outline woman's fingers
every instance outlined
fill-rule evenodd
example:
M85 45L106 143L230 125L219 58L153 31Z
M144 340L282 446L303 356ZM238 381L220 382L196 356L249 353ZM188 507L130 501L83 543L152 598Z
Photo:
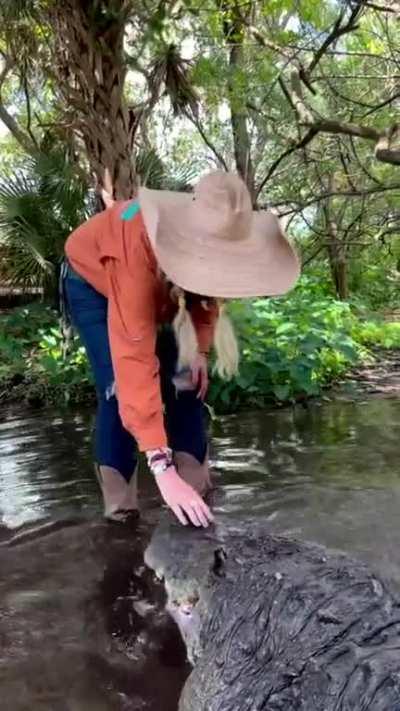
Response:
M171 509L181 524L187 526L189 521L196 527L202 527L207 528L214 519L208 507L202 502L188 503L172 506Z
M202 500L204 499L200 499L200 505L203 512L205 516L209 523L215 522L214 521L214 517L209 506Z
M203 500L199 497L190 501L182 503L177 507L179 514L175 510L175 506L173 509L179 520L181 522L185 521L186 526L188 519L194 526L207 528L211 522L213 522L213 516L210 510Z
M199 371L199 377L198 381L199 385L199 388L197 396L199 399L204 400L206 396L208 388L208 373L206 369L202 368Z
M184 509L186 514L189 518L192 524L198 528L202 526L203 524L199 515L198 514L197 508L191 504L185 504Z
M156 477L157 484L164 500L182 525L186 525L190 522L197 527L203 526L205 529L213 521L213 517L209 508L198 493L180 477L174 466L170 466L165 472Z
M184 514L183 513L179 505L175 505L177 506L172 506L171 508L173 512L179 521L182 525L186 526L188 525L188 521Z
M197 504L193 507L193 511L195 512L197 519L202 527L207 528L209 524L209 522L206 516L204 511L203 513L202 507L198 504Z
M201 373L199 366L196 364L194 364L191 369L191 371L192 383L196 388L199 384Z
M209 527L207 526L215 520L211 511L207 505L199 495L196 499L190 502L191 507L200 523L204 527Z
M207 359L205 355L199 353L191 365L191 372L192 382L194 386L198 390L197 395L198 398L204 400L207 392L208 386L208 366Z

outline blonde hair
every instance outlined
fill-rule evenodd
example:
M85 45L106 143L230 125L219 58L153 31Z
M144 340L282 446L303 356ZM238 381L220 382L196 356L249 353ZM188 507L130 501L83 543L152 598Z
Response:
M231 379L238 373L239 361L239 350L237 340L232 323L226 312L225 304L222 300L218 300L218 318L215 326L214 339L214 344L216 352L216 362L215 369L220 377L227 380Z
M186 307L186 300L185 293L180 289L174 286L172 293L178 301L178 311L173 323L173 327L175 334L178 350L178 368L183 369L190 366L198 352L198 342L196 333L191 316Z
M222 300L218 300L218 317L215 325L214 336L214 345L216 353L216 359L215 370L222 379L229 380L237 374L239 363L239 350L232 323L226 312L225 305ZM170 294L178 303L178 311L173 324L178 350L178 368L183 369L190 366L199 351L198 340L191 316L187 308L185 292L177 287L173 287ZM208 308L207 302L202 302L203 308Z

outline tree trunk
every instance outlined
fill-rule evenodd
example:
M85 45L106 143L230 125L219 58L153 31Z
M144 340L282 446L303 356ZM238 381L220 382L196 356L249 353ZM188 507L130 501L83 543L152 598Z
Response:
M248 128L248 119L247 110L244 106L241 97L235 96L235 73L243 64L243 46L244 32L243 21L239 14L232 8L227 7L226 11L230 19L224 21L224 34L229 48L229 65L230 75L228 81L228 86L233 142L236 168L248 187L253 201L256 194L254 169L251 154L251 143Z
M335 277L336 292L339 299L344 301L348 299L349 294L348 289L347 266L346 260L343 258L339 258L334 267Z
M331 273L336 295L341 300L347 300L349 295L348 288L347 262L346 257L346 247L338 237L337 224L333 221L329 219L327 226L328 237L329 241L327 249Z
M129 198L135 190L136 180L133 158L133 145L139 117L127 106L124 96L124 84L126 72L123 45L126 17L123 0L63 0L63 3L54 3L49 10L55 37L55 64L53 69L63 101L68 106L66 119L81 138L85 146L90 167L97 181L103 184L105 169L109 171L114 189L114 196L118 198Z

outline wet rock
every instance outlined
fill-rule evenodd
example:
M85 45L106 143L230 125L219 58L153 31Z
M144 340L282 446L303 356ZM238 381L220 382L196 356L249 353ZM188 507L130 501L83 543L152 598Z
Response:
M389 587L365 566L340 554L328 552L317 546L270 535L260 524L253 523L230 529L217 526L211 533L184 529L165 519L155 532L145 555L146 562L165 583L170 612L181 628L193 669L181 696L179 711L337 711L397 711L400 707L400 601Z

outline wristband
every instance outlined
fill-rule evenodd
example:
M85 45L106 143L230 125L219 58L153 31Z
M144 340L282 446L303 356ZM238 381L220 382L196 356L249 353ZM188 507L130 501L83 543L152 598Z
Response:
M172 454L172 450L168 448L159 448L154 450L150 450L146 452L146 456L148 465L153 475L156 476L166 471L173 463Z

